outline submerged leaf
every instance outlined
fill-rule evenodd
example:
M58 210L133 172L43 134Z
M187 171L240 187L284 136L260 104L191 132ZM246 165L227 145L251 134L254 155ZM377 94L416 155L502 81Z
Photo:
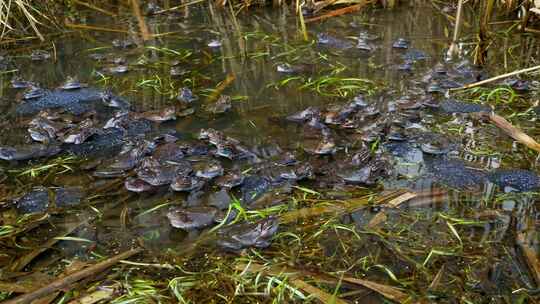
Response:
M395 301L399 303L404 303L408 302L409 296L398 289L394 287L387 285L382 284L367 280L360 279L349 277L343 277L343 281L363 286L374 291L391 300Z

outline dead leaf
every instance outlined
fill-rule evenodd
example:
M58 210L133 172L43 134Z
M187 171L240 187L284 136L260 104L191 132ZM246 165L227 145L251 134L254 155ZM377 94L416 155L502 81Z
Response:
M102 287L96 290L77 299L71 301L67 304L92 304L104 301L109 299L121 288L120 284L114 284L116 285L108 286L105 288Z
M367 225L367 228L371 228L371 229L375 228L387 220L387 218L386 214L382 211L381 211L374 216Z
M489 115L490 120L498 127L501 129L508 135L517 141L538 152L540 152L540 144L531 137L518 128L514 126L503 117L493 113Z
M343 277L343 281L362 286L372 290L380 294L386 298L395 301L399 303L404 303L408 302L409 296L398 289L394 287L374 282L366 280L349 277Z
M311 295L312 295L323 303L348 304L347 303L347 302L332 295L322 290L299 279L294 279L289 282L296 287L303 290Z
M413 198L417 197L417 194L412 192L407 192L391 200L387 203L385 205L386 207L395 208L396 208L401 204L408 201Z

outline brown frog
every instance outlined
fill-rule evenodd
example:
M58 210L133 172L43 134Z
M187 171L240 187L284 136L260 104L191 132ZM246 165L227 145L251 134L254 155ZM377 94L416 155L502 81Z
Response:
M249 247L264 248L270 246L271 239L277 231L279 226L279 220L274 217L270 217L255 223L244 223L235 225L220 231L219 236L218 245L230 250L238 250Z
M213 207L209 207L202 206L198 207L190 207L184 208L178 207L174 207L169 210L167 214L167 217L173 227L182 229L187 230L199 229L204 228L214 223L215 218L218 210Z
M175 107L167 107L161 110L149 111L141 113L134 114L134 118L137 119L143 118L154 122L162 122L176 119L176 111Z

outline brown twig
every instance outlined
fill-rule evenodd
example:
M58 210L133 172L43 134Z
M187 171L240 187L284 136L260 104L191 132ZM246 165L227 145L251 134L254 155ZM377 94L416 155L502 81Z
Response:
M517 141L538 152L540 152L540 144L531 137L526 134L521 130L513 125L504 118L496 114L492 113L489 116L491 122L493 122L496 126L500 128L511 137Z
M343 277L343 281L354 284L363 286L380 294L387 298L399 303L405 303L409 301L409 296L398 289L392 286L382 284L367 280L360 279L351 277Z
M67 287L72 284L80 280L98 273L101 272L122 260L126 259L143 251L143 249L139 248L135 248L122 253L94 265L72 274L54 281L49 284L30 293L22 295L13 299L2 302L0 304L23 304L30 303L34 300L42 297Z
M519 70L504 74L496 76L480 81L463 86L458 88L454 88L450 89L450 91L454 91L467 89L479 86L493 82L502 79L516 75L530 72L538 70L540 70L540 65L539 65L537 66L536 66Z
M373 2L368 0L361 3L343 8L334 10L320 16L315 17L307 19L306 19L305 23L309 23L319 21L338 16L345 14L351 13L357 11L361 9L367 5L372 3Z

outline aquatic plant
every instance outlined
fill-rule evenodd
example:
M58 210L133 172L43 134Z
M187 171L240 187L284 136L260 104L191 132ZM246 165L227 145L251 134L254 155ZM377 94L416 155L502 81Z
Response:
M351 97L359 93L364 93L371 96L377 89L377 85L372 80L359 78L347 77L340 76L333 74L335 75L325 75L315 78L299 76L292 76L286 77L277 83L268 85L268 86L277 88L282 87L299 82L297 86L298 89L307 89L324 96Z
M27 168L15 169L8 171L11 173L17 174L17 176L22 177L26 176L28 177L35 178L39 176L44 174L51 175L57 175L75 171L72 166L81 161L73 156L62 156L49 161L48 163L38 165Z

